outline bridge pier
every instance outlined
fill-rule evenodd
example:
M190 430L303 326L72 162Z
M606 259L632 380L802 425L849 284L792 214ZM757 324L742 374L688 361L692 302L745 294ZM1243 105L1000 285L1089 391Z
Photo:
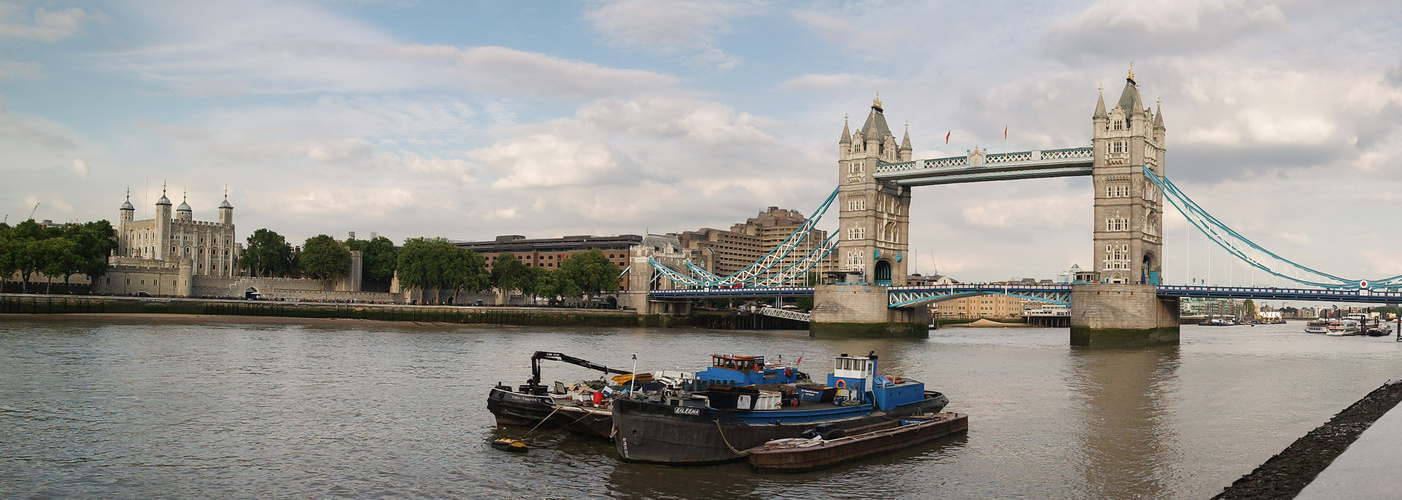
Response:
M1121 347L1174 344L1179 344L1179 307L1177 298L1158 298L1156 285L1126 284L1083 284L1072 286L1070 314L1070 342L1072 346Z
M810 317L810 337L817 338L928 338L930 319L927 308L890 309L887 287L871 285L819 285L814 288L814 304Z

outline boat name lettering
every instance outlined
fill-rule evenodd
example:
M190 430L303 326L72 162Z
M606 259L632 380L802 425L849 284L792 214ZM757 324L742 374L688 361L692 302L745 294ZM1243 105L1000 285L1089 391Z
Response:
M700 412L698 408L684 407L678 407L674 409L674 414L681 415L686 415L699 416Z

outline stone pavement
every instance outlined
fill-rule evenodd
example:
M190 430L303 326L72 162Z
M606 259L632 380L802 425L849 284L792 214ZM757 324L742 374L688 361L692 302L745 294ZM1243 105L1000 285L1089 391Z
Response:
M1297 500L1356 499L1402 499L1402 471L1398 467L1402 462L1402 405L1398 405L1386 413L1368 428L1297 496Z

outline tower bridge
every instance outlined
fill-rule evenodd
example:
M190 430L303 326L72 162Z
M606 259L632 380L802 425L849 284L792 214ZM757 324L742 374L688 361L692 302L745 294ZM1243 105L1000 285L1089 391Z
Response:
M838 142L838 186L804 227L812 227L830 206L838 206L839 228L832 238L800 258L787 258L807 234L802 230L747 269L725 277L710 274L666 249L642 248L632 258L631 290L652 290L648 296L629 299L651 312L677 312L688 299L716 297L814 296L809 329L814 336L928 336L928 303L960 296L996 293L1071 306L1071 344L1178 343L1178 298L1214 297L1402 303L1402 275L1373 281L1384 290L1371 292L1367 281L1344 279L1295 264L1254 243L1211 216L1169 181L1165 172L1166 128L1161 107L1146 107L1131 70L1115 106L1107 107L1102 90L1091 116L1091 146L991 154L976 147L964 156L913 160L908 126L899 144L889 128L880 99L874 100L863 125L854 132L846 121ZM907 286L911 196L914 187L964 183L1063 177L1090 176L1093 190L1092 283L1033 287L995 285ZM1211 240L1251 266L1314 288L1182 287L1162 285L1163 205L1167 200ZM839 267L837 283L810 287L786 286L831 254Z

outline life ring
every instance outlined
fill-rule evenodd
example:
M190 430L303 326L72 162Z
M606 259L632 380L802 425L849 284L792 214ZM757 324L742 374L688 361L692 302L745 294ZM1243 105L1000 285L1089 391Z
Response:
M791 368L786 368L785 371L785 376L787 377L791 377L793 376L793 372Z
M844 389L846 388L846 384L845 380L841 379L838 379L836 383L836 387L839 389Z

